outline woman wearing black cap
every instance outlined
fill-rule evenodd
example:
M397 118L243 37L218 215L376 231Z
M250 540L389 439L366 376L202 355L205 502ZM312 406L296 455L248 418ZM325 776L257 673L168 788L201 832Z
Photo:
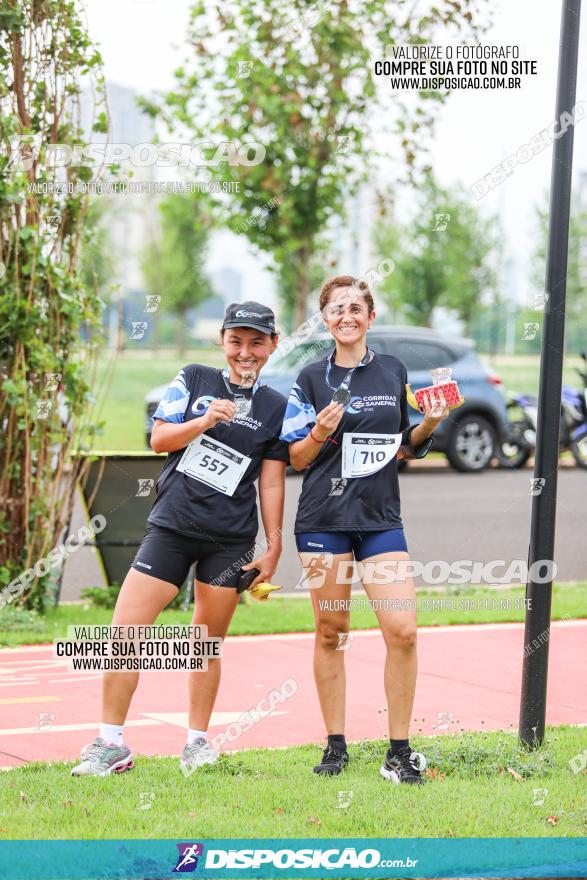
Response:
M228 306L220 333L227 366L223 370L192 363L182 369L169 386L153 417L152 449L169 453L157 483L157 496L149 515L145 535L119 594L112 622L115 626L153 624L184 583L191 565L196 563L194 624L208 627L208 637L225 637L238 601L236 589L241 569L257 568L260 573L249 586L272 579L281 551L281 538L288 446L278 439L287 399L259 381L259 374L277 345L274 314L268 307L251 301ZM105 672L103 680L103 709L99 735L82 754L82 762L71 771L74 776L105 775L133 768L133 757L123 738L123 727L139 676L138 672ZM207 740L207 729L220 681L220 659L208 660L208 670L189 673L190 715L188 739L180 761L184 770L215 762L217 755ZM267 540L267 549L253 560L257 526L257 498L254 483L258 479L261 515Z

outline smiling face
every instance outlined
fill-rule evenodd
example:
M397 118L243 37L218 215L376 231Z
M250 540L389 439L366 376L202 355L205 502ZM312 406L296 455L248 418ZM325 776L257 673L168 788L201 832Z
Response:
M369 312L369 307L361 291L349 286L334 288L331 292L327 303L323 309L322 314L325 325L337 342L346 345L353 345L363 340L370 325L375 318L375 311Z
M222 337L222 345L230 372L230 380L234 383L240 384L245 377L255 374L255 379L277 346L278 340L277 335L273 338L269 335L248 327L238 327L225 330Z

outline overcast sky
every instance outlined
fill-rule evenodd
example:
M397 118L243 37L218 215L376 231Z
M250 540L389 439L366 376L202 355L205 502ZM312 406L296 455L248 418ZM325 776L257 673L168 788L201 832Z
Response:
M455 92L443 110L433 150L432 163L442 183L459 181L469 187L506 157L515 152L554 118L555 90L561 3L557 0L504 0L494 4L494 26L484 39L484 43L520 45L522 57L538 60L538 76L525 79L522 90L491 92ZM184 56L183 44L190 1L185 0L85 0L90 35L101 46L107 79L145 93L170 87L173 82L173 71ZM500 212L515 263L517 297L527 297L527 260L536 243L533 234L533 208L549 184L552 152L550 147L526 164L520 164L506 182L480 201L483 210ZM587 171L587 116L576 126L574 174ZM583 20L577 100L587 100L587 22Z

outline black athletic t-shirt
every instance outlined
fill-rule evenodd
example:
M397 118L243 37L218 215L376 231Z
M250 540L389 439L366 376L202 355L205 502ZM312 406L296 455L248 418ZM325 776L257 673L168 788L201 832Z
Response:
M205 536L230 540L256 539L258 529L257 497L254 483L259 475L263 459L289 461L288 445L279 439L286 402L285 396L263 384L237 393L253 399L248 415L236 417L229 424L221 422L200 436L206 445L199 454L209 470L201 472L204 477L222 482L222 470L229 474L233 460L245 468L232 496L177 469L184 454L184 449L169 453L157 482L157 495L147 521L195 538ZM192 363L183 368L171 383L152 418L175 423L180 423L201 417L214 399L232 399L220 370ZM224 444L220 456L225 455L226 464L213 462L219 451L212 441ZM242 459L242 454L252 459L248 465ZM230 384L231 391L237 391L237 386Z
M433 442L432 437L414 451L408 441L411 433L406 396L407 371L403 362L394 356L372 353L371 360L354 370L350 382L351 399L335 432L322 446L317 457L305 471L295 525L295 532L340 531L376 531L402 527L396 455L375 473L359 477L343 477L343 437L345 433L366 434L366 438L356 438L363 456L379 455L376 435L402 435L401 446L405 458L420 458L427 454ZM347 377L350 368L335 365L332 351L327 357L304 368L291 391L284 420L281 439L290 443L303 439L316 423L316 414L331 402L334 391ZM329 360L331 367L327 382L326 376Z

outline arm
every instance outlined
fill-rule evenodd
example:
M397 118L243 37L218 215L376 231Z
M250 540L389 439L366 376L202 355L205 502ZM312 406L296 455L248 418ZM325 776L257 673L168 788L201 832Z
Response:
M345 409L341 404L330 403L320 413L316 413L310 390L304 390L303 372L292 388L289 397L283 421L280 439L289 445L290 464L297 470L303 470L308 467L318 454L327 437L337 428Z
M179 423L156 419L151 435L150 444L155 453L172 452L185 448L194 439L221 421L231 421L235 412L235 407L233 401L221 399L212 401L206 412L201 416L188 421Z
M431 406L426 403L424 406L425 412L424 418L412 431L410 437L410 442L413 450L422 444L431 436L442 420L448 416L449 410L443 398L441 398L441 403Z
M304 438L290 444L290 460L293 467L297 470L302 470L308 467L317 456L323 444L338 426L342 418L344 411L343 405L332 402L316 415L316 422Z
M256 567L261 571L249 589L258 583L270 581L276 569L282 550L282 533L285 491L285 478L286 462L281 460L263 459L259 480L259 494L261 515L267 542L267 549L258 557L243 567L244 571Z
M407 411L407 403L404 392L402 399L402 424L403 434L402 445L398 453L398 459L403 458L407 460L424 457L433 445L433 433L440 422L448 416L449 409L441 397L441 404L436 404L431 407L427 404L424 405L424 419L418 424L411 427L409 423L409 417Z
M435 408L425 407L424 419L418 425L410 426L406 388L408 379L407 372L404 365L403 389L400 401L400 410L401 414L400 429L403 435L402 442L397 456L398 460L404 459L409 460L416 458L423 458L433 445L433 432L443 418L447 417L449 410L445 405Z

